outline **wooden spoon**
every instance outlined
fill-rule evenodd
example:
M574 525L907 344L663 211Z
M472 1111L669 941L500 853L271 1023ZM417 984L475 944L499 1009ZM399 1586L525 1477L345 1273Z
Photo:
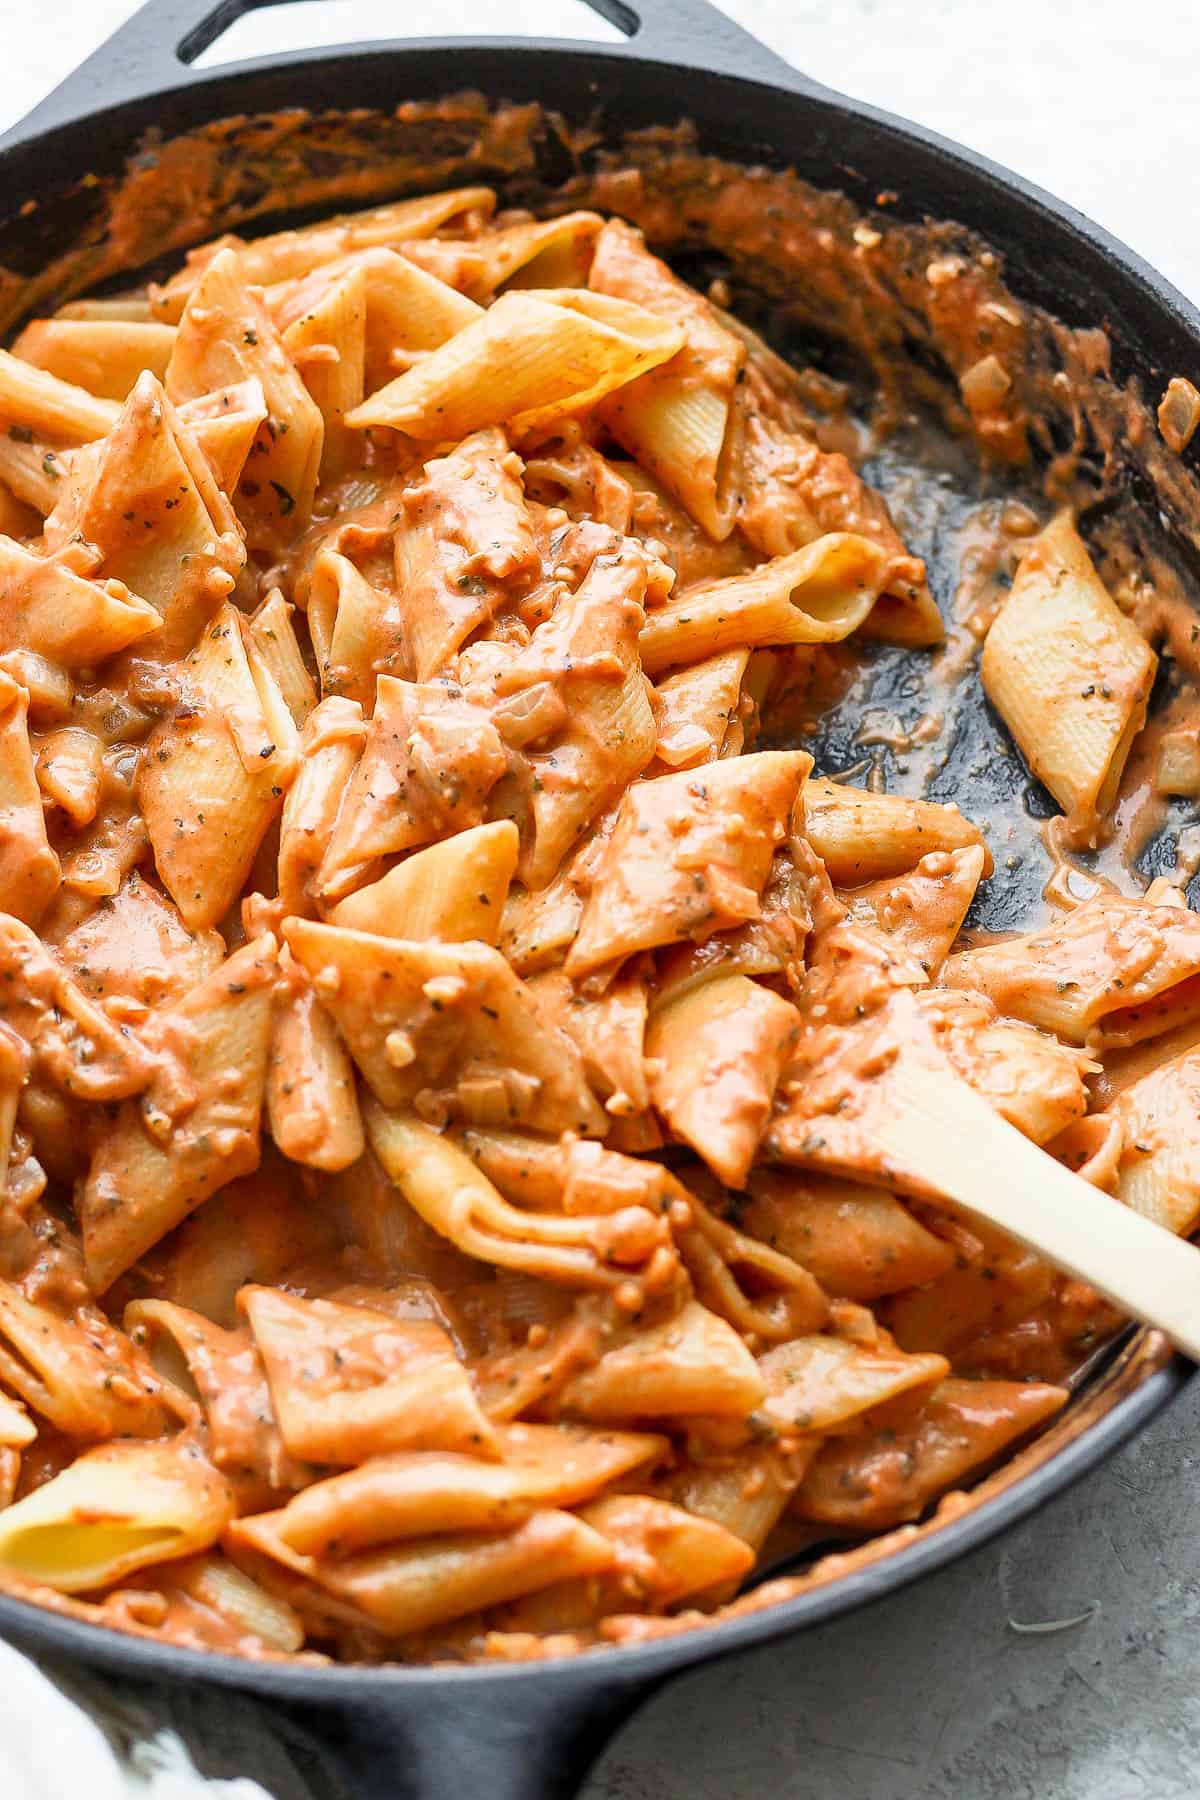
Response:
M767 1145L779 1159L863 1177L864 1169L888 1185L951 1202L1001 1228L1069 1274L1090 1284L1126 1313L1164 1332L1178 1348L1200 1363L1200 1250L1087 1182L1028 1140L952 1069L908 996L901 993L855 1036L862 1047L852 1074L840 1054L810 1064L791 1106L773 1123Z
M1024 1137L953 1071L901 1061L888 1083L890 1105L885 1115L873 1117L874 1139L899 1178L935 1193L1003 1229L1065 1271L1089 1283L1128 1314L1163 1331L1179 1349L1200 1363L1200 1250L1085 1181Z

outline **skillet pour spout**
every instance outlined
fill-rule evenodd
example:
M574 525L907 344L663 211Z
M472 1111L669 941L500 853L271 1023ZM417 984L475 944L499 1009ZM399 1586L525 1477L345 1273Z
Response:
M1131 430L1172 374L1200 366L1200 317L1154 270L1069 208L969 152L826 90L795 71L701 0L591 0L627 37L604 47L496 40L345 46L201 72L193 60L256 0L152 0L0 144L0 328L224 231L293 222L296 213L359 206L440 185L487 180L512 204L548 209L585 204L634 167L656 246L828 325L879 382L909 357L922 402L969 435L956 380L970 354L932 304L924 272L933 258L971 257L988 244L997 305L1011 286L1027 335L1028 382L1012 399L1029 422L1029 447L1043 460L1067 455L1102 515L1162 560L1200 567L1200 495L1192 458L1168 458L1152 430ZM818 1624L919 1578L1031 1513L1113 1451L1180 1391L1190 1371L1153 1333L1141 1333L1105 1358L1055 1425L971 1492L927 1521L748 1596L733 1617L572 1659L468 1668L251 1663L110 1632L0 1593L0 1631L24 1650L78 1660L140 1684L207 1684L253 1696L311 1751L316 1793L380 1800L567 1800L608 1738L661 1683L690 1666ZM974 808L1011 800L1012 766L977 754L994 739L979 704L954 754L994 772L998 787L972 795ZM736 195L786 192L789 227L747 236ZM804 251L824 231L843 249L840 296L822 287ZM876 263L858 258L853 223L884 200ZM898 411L914 397L897 385ZM1032 859L1022 878L1042 882Z

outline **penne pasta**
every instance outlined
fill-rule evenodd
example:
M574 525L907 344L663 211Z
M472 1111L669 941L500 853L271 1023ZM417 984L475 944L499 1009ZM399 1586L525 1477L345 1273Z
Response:
M762 1410L774 1424L806 1432L837 1433L875 1408L893 1403L903 1396L910 1406L918 1393L932 1389L950 1373L946 1358L935 1354L909 1354L895 1350L885 1342L866 1344L833 1335L801 1336L767 1351L759 1362L768 1390Z
M701 938L760 915L759 897L768 875L772 853L785 836L800 785L812 764L805 752L766 752L713 764L700 774L688 771L632 786L623 800L614 831L602 853L597 878L565 966L575 979L616 959L688 937Z
M5 350L0 350L0 416L11 425L30 429L36 436L68 444L84 444L105 436L118 419L118 406L112 399L98 398L84 387L63 379Z
M308 916L317 911L317 876L326 854L347 783L360 755L365 734L361 704L334 695L322 701L306 719L300 738L297 770L283 802L277 870L280 899L287 913Z
M725 746L740 725L742 685L750 655L748 647L724 651L663 678L656 684L657 760L670 769L693 767L729 753Z
M348 1167L362 1156L365 1141L358 1107L353 1064L337 1030L306 981L294 981L291 990L277 999L272 1029L266 1095L270 1135L281 1152L291 1160L328 1172Z
M69 1318L26 1298L14 1284L0 1280L0 1379L32 1412L68 1437L89 1443L115 1438L158 1438L172 1423L189 1416L190 1408L180 1404L132 1342L99 1313L89 1308Z
M291 532L311 514L324 440L324 421L258 295L249 288L242 263L232 250L223 250L205 265L181 317L164 385L172 401L178 403L255 378L261 383L268 415L257 435L235 495L240 515L253 544L269 545Z
M53 478L47 474L44 467L34 470L32 484L28 485L24 479L23 457L19 463L7 450L5 439L0 434L0 534L21 542L31 541L38 536L43 518L53 505ZM17 446L19 452L25 452L34 448L32 444ZM37 500L45 500L43 505L33 504Z
M549 220L532 220L486 229L473 239L447 240L434 237L404 245L404 256L479 301L488 301L502 287L543 288L586 286L596 236L604 224L600 216L590 212L571 212Z
M138 288L106 296L91 296L70 301L57 308L54 316L59 319L110 320L142 323L153 319L153 314L146 290Z
M36 440L29 428L13 426L0 433L0 480L4 485L6 503L14 503L20 510L14 523L27 524L30 529L13 531L7 524L2 527L11 536L34 538L38 535L41 521L54 510L61 492L60 484L68 477L77 455L71 450L55 450L43 441Z
M1041 1383L984 1382L950 1379L942 1383L919 1419L904 1431L886 1427L859 1435L830 1439L818 1453L799 1488L794 1505L800 1518L851 1530L883 1529L918 1517L937 1494L960 1483L1060 1410L1068 1398L1065 1389Z
M162 381L174 346L175 334L172 326L156 322L106 319L68 319L61 317L35 320L24 328L13 346L13 355L99 398L122 402L145 369Z
M866 884L846 896L851 919L875 924L917 959L931 978L936 977L961 930L983 871L987 854L982 844L970 844L955 850L933 851L923 856L906 874Z
M1114 1192L1128 1205L1178 1235L1190 1235L1200 1218L1200 1144L1198 1133L1200 1082L1200 1055L1192 1051L1172 1059L1131 1084L1118 1096L1113 1108L1121 1144Z
M640 1613L660 1613L687 1600L703 1606L706 1593L733 1589L755 1560L749 1546L720 1524L651 1495L631 1494L602 1497L581 1509L578 1516L608 1539L616 1551L616 1566L610 1574L564 1581L510 1604L492 1617L498 1630L539 1632L591 1626L606 1615L636 1607Z
M700 1458L684 1460L668 1486L673 1499L692 1515L710 1520L744 1543L755 1557L761 1553L776 1523L784 1513L818 1447L819 1439L790 1439L786 1451L775 1445L745 1447L715 1457L708 1445ZM728 1599L728 1593L719 1591L713 1599Z
M858 790L823 778L811 777L804 788L805 836L835 883L846 888L907 874L931 851L954 851L977 845L984 847L983 876L992 874L992 860L979 829L953 806Z
M268 937L246 944L188 994L163 1022L167 1055L157 1080L140 1106L126 1101L98 1142L78 1203L89 1277L100 1293L217 1189L258 1165L259 1123L265 1089L276 959L274 940Z
M268 1288L250 1286L238 1296L264 1364L280 1434L288 1454L302 1461L343 1465L410 1449L444 1450L485 1458L498 1454L490 1424L480 1410L469 1377L442 1328L430 1322L398 1319L361 1306L346 1306L319 1299L305 1300Z
M477 319L481 311L474 302L417 265L412 259L414 246L408 244L404 255L382 247L355 254L353 265L362 271L365 289L365 392L373 393Z
M524 752L525 769L509 781L513 792L495 799L496 810L510 809L523 831L517 875L533 891L546 887L587 829L651 760L656 740L654 717L639 657L638 637L648 577L645 557L625 540L609 554L597 556L576 593L562 599L550 618L536 628L528 645L493 679L493 724L510 751Z
M1060 921L1027 935L961 953L947 961L941 978L950 987L979 990L1004 1012L1079 1044L1095 1048L1129 1045L1170 1030L1200 1012L1200 920L1175 906L1154 906L1125 896L1100 894Z
M642 664L651 675L676 665L693 663L742 646L802 644L842 641L860 626L876 601L884 568L883 554L867 539L844 534L818 538L813 544L740 575L685 590L648 616L641 638Z
M507 757L484 696L447 683L414 684L381 674L377 679L375 708L359 764L346 787L318 878L318 890L324 900L334 902L379 873L379 859L428 844L482 823L491 791L507 770Z
M267 418L267 405L261 381L255 376L181 403L176 410L177 420L187 428L204 455L220 488L231 495L237 486L258 433Z
M695 1301L689 1301L675 1317L629 1336L626 1341L605 1352L595 1364L568 1383L559 1397L559 1408L565 1415L599 1423L618 1425L642 1419L717 1414L743 1418L765 1400L767 1388L758 1365L732 1327Z
M503 600L521 592L541 571L520 481L521 466L501 430L491 429L472 434L447 456L427 461L419 478L401 494L402 516L394 537L395 570L401 622L410 670L421 683L439 674L469 637L492 619ZM339 662L337 630L331 660Z
M182 666L183 696L174 718L163 722L152 735L140 765L136 789L159 874L189 929L203 929L217 924L236 901L270 822L278 815L298 763L298 738L293 718L267 665L255 654L249 630L233 605L226 605L205 630L199 644Z
M0 1566L31 1582L68 1594L97 1591L151 1564L193 1554L214 1544L233 1514L233 1498L227 1486L193 1442L169 1444L119 1444L88 1452L55 1478L0 1513Z
M248 658L259 671L260 681L264 667L282 697L297 729L301 728L317 703L316 691L305 663L293 623L293 610L284 599L279 589L273 589L253 615L245 642Z
M55 956L90 1000L130 998L148 1007L176 1001L217 967L225 955L224 943L217 932L189 933L173 903L134 870L105 904L95 908L55 946ZM60 995L55 1000L56 1010L69 1016L71 1008ZM125 1037L126 1053L130 1054L130 1039Z
M947 1272L954 1258L950 1246L927 1229L896 1196L855 1182L764 1169L754 1172L748 1202L738 1213L747 1232L808 1269L828 1295L867 1303L903 1289L925 1286Z
M249 1331L225 1329L196 1312L165 1300L138 1300L125 1309L125 1323L166 1383L195 1398L202 1408L211 1459L235 1490L239 1510L269 1506L314 1479L318 1472L288 1456L275 1415L264 1361Z
M606 1120L584 1079L581 1057L568 1037L545 1024L531 995L498 951L482 943L454 944L400 940L298 919L287 919L283 931L293 955L309 975L371 1089L385 1106L406 1107L421 1103L425 1116L461 1117L473 1123L516 1125L549 1132L572 1130L601 1136Z
M484 1606L494 1606L568 1577L592 1575L613 1564L615 1552L607 1539L570 1513L543 1508L510 1532L464 1533L419 1540L336 1562L320 1562L289 1551L278 1536L275 1514L236 1521L226 1538L235 1556L246 1550L272 1558L328 1591L354 1616L389 1636L407 1636L453 1620Z
M36 924L60 885L60 864L47 839L45 820L28 731L29 693L0 670L0 908L21 920Z
M93 821L99 808L101 789L105 771L103 741L93 733L68 727L42 736L35 751L35 774L45 802L60 811L74 827L83 828Z
M0 1022L16 1036L34 1072L79 1099L106 1102L131 1096L147 1086L154 1072L154 1056L89 995L31 929L14 917L0 915Z
M504 1530L521 1523L540 1507L575 1507L613 1482L664 1458L668 1446L662 1437L644 1433L596 1432L580 1427L519 1424L496 1429L494 1436L500 1460L488 1461L456 1452L409 1452L373 1459L367 1466L313 1485L290 1501L277 1526L281 1539L300 1554L320 1557L333 1553L343 1557L390 1542L450 1531Z
M865 635L913 647L940 644L945 634L940 612L927 584L924 562L908 552L894 524L883 496L867 486L842 453L828 453L798 431L786 429L768 414L751 410L744 422L737 472L738 529L760 555L783 556L829 533L849 533L872 540L887 558L880 594L862 626Z
M1103 585L1068 514L1060 514L1023 556L1008 599L988 633L980 666L984 690L1013 735L1035 775L1048 787L1067 815L1068 829L1082 841L1095 843L1099 824L1111 810L1129 749L1143 723L1158 660L1137 628L1118 608Z
M563 1031L574 1043L582 1057L586 1076L612 1117L627 1118L650 1107L650 1090L647 1079L645 1050L648 998L645 976L633 968L616 976L601 995L578 990L563 972L553 969L534 976L528 984L541 1016Z
M564 414L592 407L601 397L672 356L683 341L677 325L659 320L639 306L579 289L509 291L480 317L367 400L349 416L348 423L358 428L387 427L424 441L454 439L509 421L515 435L534 430Z
M309 583L307 620L319 668L322 693L326 696L341 695L370 709L376 699L376 679L379 674L403 675L412 665L398 594L372 585L346 557L331 549L323 549L314 562Z
M774 992L739 974L719 975L667 1002L651 1019L646 1036L646 1055L652 1070L650 1085L652 1101L674 1135L689 1143L728 1188L743 1188L772 1108L775 1086L801 1025L797 1009Z
M416 852L394 866L382 879L346 897L330 910L330 924L381 936L423 941L496 943L500 932L503 909L516 868L520 836L511 821L503 820L462 831L453 837Z
M228 236L189 251L184 268L165 284L150 288L149 303L155 315L175 323L207 267L225 250L235 250L246 282L264 286L309 274L316 267L353 253L419 239L453 220L465 221L479 215L487 216L495 207L495 194L485 187L459 189L334 216L314 228L282 231L249 242Z
M345 1224L333 1193L328 1208L313 1208L304 1190L304 1175L291 1167L265 1143L259 1169L226 1185L148 1255L154 1274L154 1290L162 1299L231 1331L239 1324L235 1296L245 1284L277 1282L297 1265L331 1263L345 1243Z
M299 313L290 323L280 321L283 346L297 368L324 421L320 473L327 480L336 479L353 459L354 437L345 423L347 414L363 401L366 357L366 283L363 271L353 266L308 298L302 283L298 303L287 310Z
M234 513L198 443L179 419L156 377L141 375L105 438L75 458L44 529L47 549L58 552L81 536L102 554L97 576L120 583L157 609L163 624L140 653L165 662L189 650L198 632L232 590L246 556Z
M683 342L668 363L621 390L605 407L605 421L620 443L666 487L715 541L724 540L733 529L737 499L731 472L742 420L734 398L745 360L744 343L721 323L714 308L646 249L642 236L617 219L606 222L596 241L589 282L594 290L620 298L683 328Z
M9 538L0 537L0 642L6 650L20 648L71 668L92 668L160 629L161 619L156 609L115 580L91 581L75 572L64 559L34 555Z

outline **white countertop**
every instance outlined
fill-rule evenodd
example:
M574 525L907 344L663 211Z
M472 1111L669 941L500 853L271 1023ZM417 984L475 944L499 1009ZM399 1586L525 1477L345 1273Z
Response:
M946 1800L1193 1800L1200 1788L1200 1537L1194 1523L1200 1397L1193 1392L1103 1470L1000 1542L862 1615L679 1681L616 1743L586 1788L587 1800ZM1200 2L1186 0L728 0L727 11L817 79L963 140L1065 197L1120 236L1200 301L1200 228L1191 212L1200 150ZM15 120L135 8L126 0L4 0L4 55L0 62L0 129ZM191 1692L179 1723L200 1759L223 1775L255 1774L278 1800L322 1800L335 1789L282 1744L255 1740L240 1702ZM245 16L205 60L400 32L389 0L302 0ZM578 0L508 0L503 9L465 0L454 10L458 32L610 37ZM403 15L410 36L445 32L445 0L405 0ZM1019 1634L1011 1622L1071 1618L1092 1609L1088 1622L1054 1635ZM20 1733L21 1723L0 1693L0 1733Z

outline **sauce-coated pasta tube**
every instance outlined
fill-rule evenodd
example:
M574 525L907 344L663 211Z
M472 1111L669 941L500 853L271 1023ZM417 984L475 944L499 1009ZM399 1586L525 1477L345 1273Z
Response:
M196 1443L181 1441L171 1444L117 1444L87 1453L56 1477L0 1514L0 1567L67 1594L101 1589L148 1565L193 1554L214 1544L233 1515L233 1495Z
M534 999L499 952L486 944L417 943L291 918L284 925L286 940L334 1019L368 1084L385 1106L406 1107L421 1101L428 1116L460 1116L478 1124L522 1124L534 1130L602 1135L606 1121L584 1078L581 1059L573 1043L539 1015Z
M1120 895L1101 894L1083 903L1070 915L1027 935L966 951L949 959L941 977L948 986L975 989L987 995L1001 1011L1076 1043L1099 1047L1132 1044L1167 1031L1200 1013L1200 918L1175 906L1158 906Z
M47 838L45 815L35 769L28 728L29 692L0 670L0 908L22 920L36 924L59 885L60 863Z
M253 541L271 544L283 522L295 514L298 521L311 513L324 440L324 420L259 296L249 287L242 264L233 250L223 250L205 266L182 314L164 385L177 404L255 377L262 383L269 419L255 440L255 451L238 486L243 520Z
M626 792L612 836L603 850L577 937L567 957L567 972L575 979L617 958L693 936L699 938L757 917L774 850L785 837L800 784L812 766L810 756L798 752L763 752L636 784Z
M519 855L519 835L512 821L503 820L472 828L415 853L394 866L383 878L340 901L330 912L330 923L378 935L417 940L431 939L452 942L477 941L494 944L500 935L502 913Z
M835 883L848 888L908 873L927 853L984 844L979 828L955 807L888 794L874 794L820 777L810 777L804 788L805 835ZM992 872L992 857L985 844L984 876Z
M842 641L864 622L877 598L885 565L884 554L866 538L840 534L822 537L806 547L763 564L749 573L689 588L649 614L641 639L643 667L651 674L743 646L806 644Z
M100 1292L218 1188L258 1166L259 1124L265 1091L273 990L277 974L276 945L269 935L245 945L187 995L162 1026L166 1055L155 1087L143 1103L126 1102L98 1141L78 1205L89 1275Z
M1072 833L1092 843L1099 825L1111 809L1131 744L1143 723L1158 660L1137 627L1121 612L1103 585L1069 515L1061 514L1047 527L1021 560L1010 594L988 634L980 666L984 688L1035 773L1063 807Z
M13 347L14 355L98 397L118 402L123 401L143 370L148 370L162 380L174 346L175 332L171 326L153 321L53 319L35 320L23 330Z
M305 1555L350 1554L397 1540L455 1530L503 1530L518 1524L540 1507L574 1507L615 1481L666 1458L669 1446L663 1437L648 1433L596 1431L581 1427L517 1424L497 1429L494 1439L502 1461L483 1461L477 1456L443 1451L402 1453L372 1459L370 1465L310 1486L289 1503L278 1523L279 1536L295 1550Z
M280 810L297 766L298 738L294 721L269 669L257 656L252 663L247 653L248 627L230 604L215 617L181 670L186 693L174 717L157 728L140 767L137 791L160 876L190 929L205 928L220 922L240 892L266 829Z
M347 421L354 427L389 427L424 441L454 439L508 421L517 434L540 427L560 415L590 407L604 395L672 356L684 341L679 328L630 303L582 290L509 291L476 321L355 409Z
M635 303L684 328L683 344L669 362L624 387L605 407L606 423L623 446L676 497L713 540L726 539L734 526L737 498L733 473L741 418L734 400L746 353L741 339L722 324L714 308L648 251L640 234L614 219L605 225L597 240L588 282L596 290Z
M115 422L119 412L116 402L96 395L4 350L0 350L0 417L52 440L82 445L104 436Z
M276 1419L287 1452L301 1461L346 1465L407 1449L451 1450L485 1458L499 1454L490 1424L479 1408L466 1367L458 1360L446 1331L431 1321L394 1318L364 1306L303 1299L269 1288L253 1286L244 1289L238 1298L264 1362Z
M692 1145L726 1187L743 1188L770 1113L775 1085L801 1024L796 1008L774 992L738 973L714 978L670 1001L652 1016L646 1036L646 1053L655 1071L650 1085L654 1104L676 1135Z
M183 268L166 283L152 287L149 300L156 317L177 322L188 299L208 266L223 250L234 248L246 282L264 286L308 275L315 268L351 254L429 236L451 220L492 213L496 196L489 188L475 187L452 190L331 217L307 229L287 230L246 241L227 236L189 251Z
M141 374L106 436L74 457L45 528L46 547L59 552L81 537L102 554L96 578L117 581L155 607L163 623L139 654L165 661L187 653L203 625L231 593L246 556L235 513L202 449L153 374Z
M1170 1060L1132 1084L1118 1098L1112 1110L1123 1137L1115 1191L1127 1205L1179 1235L1190 1235L1200 1218L1200 1053L1190 1052Z

